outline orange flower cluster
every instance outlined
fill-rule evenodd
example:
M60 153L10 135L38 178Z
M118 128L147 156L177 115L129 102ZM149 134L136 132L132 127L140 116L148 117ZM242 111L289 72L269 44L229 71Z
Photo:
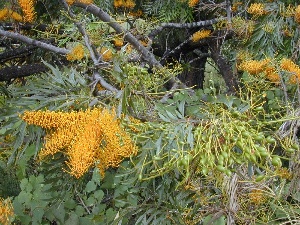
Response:
M202 30L195 32L192 36L192 41L194 42L198 42L200 40L210 36L211 32L211 30Z
M80 44L78 44L78 45L74 47L71 51L71 52L66 55L66 59L69 61L80 60L84 57L84 47Z
M289 80L290 83L292 84L296 84L300 83L300 67L291 60L289 59L282 59L281 61L281 65L280 65L282 69L287 71L291 73L292 74Z
M53 155L58 152L64 152L69 159L66 163L69 168L69 173L78 179L91 168L95 163L99 169L102 176L104 176L105 170L110 167L118 167L124 158L128 157L137 153L137 149L126 132L121 128L119 120L117 120L115 110L111 111L104 109L96 109L83 111L66 113L64 112L38 111L27 111L20 117L28 123L40 126L46 129L45 144L39 155L42 160L45 156Z
M117 47L122 47L124 43L123 38L115 38L113 41L113 42L116 48Z
M248 7L247 11L248 13L253 15L254 16L261 16L265 14L266 14L265 7L263 3L253 3Z
M266 202L266 197L262 190L256 189L253 190L248 194L250 202L258 205L263 203Z
M265 59L260 61L256 60L247 60L242 62L238 67L239 70L247 71L249 73L253 75L259 74L260 73L264 71L267 65L270 61L270 59Z
M286 168L280 168L276 171L276 175L283 179L291 180L293 176L291 172Z
M23 19L21 15L14 11L7 8L3 8L5 9L0 10L0 21L4 21L10 19L10 18L16 21L21 22Z
M240 2L237 2L233 3L233 4L231 8L232 12L237 12L239 6L240 6L244 3Z
M111 49L110 49L106 47L102 47L100 51L101 54L104 61L110 61L112 59L113 55Z
M192 7L191 8L196 6L199 2L199 0L189 0L188 5L190 6L188 7Z
M66 3L69 5L75 4L73 3L76 2L87 4L93 4L93 0L66 0Z
M280 77L278 73L275 68L276 67L269 66L267 67L266 67L265 71L264 71L266 75L266 78L272 82L275 83L280 83Z
M298 5L295 10L295 14L294 17L295 21L300 24L300 5Z
M11 224L11 220L14 214L14 212L12 204L9 198L5 200L1 198L0 199L0 224L4 225L8 225Z
M32 23L34 21L36 13L35 14L34 8L35 0L18 0L20 7L21 7L24 14L24 21L27 22Z
M135 7L135 3L131 0L114 0L114 3L113 4L115 8L118 8L122 7L126 8L131 9Z
M138 17L142 16L143 14L142 10L138 9L140 10L138 10L135 12L129 12L128 14L129 16Z

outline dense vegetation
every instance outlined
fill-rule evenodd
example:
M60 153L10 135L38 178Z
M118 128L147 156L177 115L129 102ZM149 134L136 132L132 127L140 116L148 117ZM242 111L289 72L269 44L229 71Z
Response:
M204 224L300 224L299 178L300 174L299 130L300 112L300 57L300 5L295 1L270 1L170 0L9 0L0 3L0 224L62 224L66 225L113 224L119 225L144 224L185 224L189 225Z

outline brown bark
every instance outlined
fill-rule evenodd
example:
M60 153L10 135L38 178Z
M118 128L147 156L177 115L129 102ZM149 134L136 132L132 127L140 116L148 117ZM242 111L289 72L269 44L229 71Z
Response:
M26 65L18 66L13 66L0 69L0 81L9 81L12 79L24 77L32 75L38 73L48 71L46 70L50 69L43 64L39 63L35 63L35 64Z
M228 60L226 60L224 56L222 56L220 49L221 43L220 39L216 38L210 40L209 47L211 53L211 57L216 64L219 70L219 71L224 79L226 84L228 88L228 92L231 93L236 93L238 89L238 82L236 77L234 73L233 72L232 65L229 64Z

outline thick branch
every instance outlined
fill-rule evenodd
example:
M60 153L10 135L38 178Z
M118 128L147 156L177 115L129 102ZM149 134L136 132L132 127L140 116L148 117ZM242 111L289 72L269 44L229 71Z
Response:
M36 40L30 38L22 35L18 33L13 32L5 31L2 29L0 29L0 36L4 36L8 38L11 38L15 40L21 41L21 42L36 46L40 48L41 48L60 54L66 54L70 52L70 51L64 48L60 48L53 45L49 44Z
M0 54L0 62L2 63L15 58L18 58L27 56L31 54L33 50L37 48L36 46L25 46L27 47L22 47L15 49L7 51L4 51L4 52Z
M19 66L13 66L0 69L0 81L9 81L12 79L24 77L34 74L47 71L49 68L45 66L46 65L40 63L36 63L36 64L25 65Z
M230 93L236 93L236 92L238 89L238 84L237 79L234 74L232 69L232 65L230 65L228 61L223 57L220 51L220 43L218 43L218 39L216 38L215 38L210 41L209 48L211 52L211 57L216 64L222 76L223 77L228 88Z
M152 31L149 35L150 38L155 36L163 30L163 29L168 28L187 29L195 28L199 27L198 28L202 27L209 26L216 23L221 20L224 20L224 18L218 18L209 20L195 22L189 23L162 23L161 26Z

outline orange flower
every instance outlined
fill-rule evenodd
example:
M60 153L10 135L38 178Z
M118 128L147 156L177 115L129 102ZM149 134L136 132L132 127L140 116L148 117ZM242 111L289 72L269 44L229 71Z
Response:
M115 47L122 47L124 43L122 38L117 38L113 40Z
M253 15L254 16L262 16L262 15L266 14L266 12L264 8L265 7L263 3L252 3L247 10L248 13Z
M116 114L114 110L110 111L105 109L101 109L95 108L95 109L70 113L64 112L37 111L35 112L27 111L20 117L29 124L37 125L46 129L45 143L39 154L40 159L53 155L58 152L64 152L68 159L66 163L69 169L67 172L78 179L87 172L91 167L96 166L99 168L101 174L104 176L105 170L110 167L118 167L124 158L137 154L137 149L124 129L120 126L120 122L116 118Z
M256 60L251 60L243 61L238 67L239 70L247 71L249 73L253 75L259 74L259 73L263 72L266 66L270 61L269 59L265 59L260 61Z
M93 4L93 0L78 0L78 2L86 4Z
M104 61L109 61L111 60L113 55L112 56L112 52L109 48L105 47L102 47L100 52L102 55Z
M286 71L291 73L291 76L289 82L292 84L296 84L300 83L300 67L291 60L289 59L282 59L281 61L281 65L280 65L283 70L287 70Z
M199 3L199 0L189 0L188 4L190 8L191 6L191 8L195 6Z
M11 221L14 214L14 212L12 204L9 198L8 199L4 199L0 198L0 224L4 225L8 225L11 224L12 221Z
M114 0L114 3L113 4L115 8L117 8L122 7L123 3L123 1L121 0Z
M202 30L195 32L192 36L192 41L194 42L198 42L200 40L210 36L211 32L211 30Z
M66 55L66 59L69 61L80 60L84 57L84 47L80 44L78 44L78 45L74 47L71 51L71 52Z
M135 7L135 3L131 0L114 0L114 4L113 2L115 8L123 7L128 8L130 9Z
M125 8L129 8L130 9L135 7L135 3L131 0L124 0L123 5Z
M16 12L12 11L10 15L10 17L16 21L20 22L24 20L23 19L21 15Z
M300 23L300 5L298 5L295 10L294 18L297 23Z
M8 17L9 9L7 8L2 8L4 9L0 10L0 21L3 21L7 19Z
M253 190L248 194L250 202L251 202L258 205L263 203L266 202L266 197L263 191L258 189L255 189Z
M275 68L273 67L267 67L265 70L265 72L267 79L274 83L279 83L280 81L280 77L278 73L277 73Z
M33 22L35 18L35 14L36 14L34 10L34 8L35 0L18 0L20 7L21 7L24 14L24 21L27 22L31 23Z

